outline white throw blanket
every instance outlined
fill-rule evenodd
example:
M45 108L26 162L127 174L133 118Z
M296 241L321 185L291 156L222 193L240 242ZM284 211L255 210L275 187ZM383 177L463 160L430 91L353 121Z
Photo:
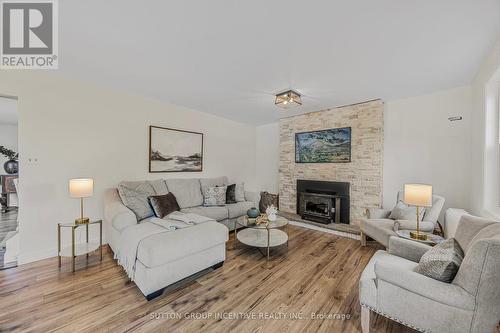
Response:
M121 233L118 243L118 248L115 254L115 258L124 269L131 280L134 281L135 271L135 266L138 248L141 242L145 239L155 234L167 232L175 232L175 230L190 227L200 223L208 222L214 220L206 217L191 213L174 212L163 219L155 218L151 218L149 221L130 226L124 229Z

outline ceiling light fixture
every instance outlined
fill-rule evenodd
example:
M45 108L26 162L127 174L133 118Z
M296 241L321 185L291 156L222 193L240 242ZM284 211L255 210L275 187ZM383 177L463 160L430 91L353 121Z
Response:
M289 109L293 107L301 106L302 104L301 97L300 93L297 92L293 90L289 90L278 94L276 94L275 105L282 108L287 109Z

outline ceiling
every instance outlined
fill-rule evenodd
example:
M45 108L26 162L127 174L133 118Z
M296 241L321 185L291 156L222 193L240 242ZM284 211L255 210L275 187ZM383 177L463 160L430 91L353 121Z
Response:
M17 104L17 100L15 99L3 97L0 96L0 125L17 125L18 121Z
M120 90L178 104L238 121L258 125L277 121L280 117L379 98L386 100L418 95L470 84L483 59L500 36L500 0L422 0L418 1L384 0L373 1L345 0L300 1L296 0L208 1L65 0L59 2L60 20L60 74L81 79ZM274 106L274 94L288 88L296 89L304 95L302 107L291 111L282 111Z

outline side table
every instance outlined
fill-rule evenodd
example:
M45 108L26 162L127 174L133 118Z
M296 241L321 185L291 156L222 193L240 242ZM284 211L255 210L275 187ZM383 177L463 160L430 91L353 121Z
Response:
M410 236L410 230L400 230L396 231L396 233L399 237L403 238L422 243L433 246L442 242L446 239L438 235L422 232L420 233L426 234L428 238L427 240L421 240L415 239Z
M100 261L102 261L102 220L98 220L96 221L92 221L86 224L76 224L75 222L69 223L58 223L57 231L58 233L58 267L61 268L61 257L72 257L72 272L75 272L75 260L77 256L85 254L88 260L89 253L90 253L99 249L100 253ZM71 246L61 248L61 228L71 228L71 232L72 236ZM86 243L80 244L75 244L75 233L76 229L81 226L85 226L86 230ZM94 224L99 224L99 242L89 242L89 226Z

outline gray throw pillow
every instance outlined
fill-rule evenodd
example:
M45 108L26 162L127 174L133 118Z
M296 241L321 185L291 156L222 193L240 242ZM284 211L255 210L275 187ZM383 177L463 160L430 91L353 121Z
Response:
M140 220L153 216L154 214L153 210L148 201L148 197L156 194L156 193L152 185L149 182L146 181L142 182L123 182L118 185L118 191L121 199L124 205L128 208L133 211L139 221Z
M410 206L406 204L402 201L398 201L396 205L393 210L392 210L390 215L389 218L395 220L403 220L416 221L416 207L414 206ZM421 222L423 218L425 213L425 207L420 207L419 210L419 218Z
M237 202L241 202L245 201L244 185L243 181L242 183L236 183L235 192L235 197Z
M214 187L209 187L205 188L204 193L204 206L221 206L225 205L226 201L226 193L227 187L225 186L216 186Z
M444 282L451 282L457 273L464 256L463 250L454 238L451 238L435 246L424 253L414 271L437 280Z

